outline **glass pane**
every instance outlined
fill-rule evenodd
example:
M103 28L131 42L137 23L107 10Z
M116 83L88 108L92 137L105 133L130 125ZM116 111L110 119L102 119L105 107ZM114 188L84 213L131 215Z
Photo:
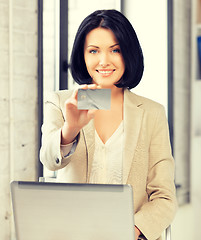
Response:
M140 0L142 1L134 0L127 0L124 7L126 16L131 22L137 34L143 51L145 67L143 77L141 83L133 91L138 94L143 96L154 100L164 105L167 110L167 95L168 91L167 86L168 86L167 81L167 1L163 1L159 0L154 1Z

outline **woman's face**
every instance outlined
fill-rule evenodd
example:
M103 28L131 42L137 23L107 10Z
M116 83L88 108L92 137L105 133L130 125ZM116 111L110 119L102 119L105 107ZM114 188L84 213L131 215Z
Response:
M94 83L101 86L103 88L110 88L114 87L114 84L120 80L125 70L125 66L120 47L118 42L114 34L111 30L102 28L96 28L89 32L86 37L84 47L84 56L87 69L89 74L92 78Z

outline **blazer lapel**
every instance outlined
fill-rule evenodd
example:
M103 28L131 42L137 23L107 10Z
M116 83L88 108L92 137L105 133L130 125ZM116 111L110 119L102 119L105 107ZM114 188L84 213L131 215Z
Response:
M128 90L125 90L124 93L124 144L123 165L123 184L126 184L134 156L134 154L137 144L140 131L142 122L143 112L144 112L142 108L139 108L140 104L141 106L142 104L137 97L137 96Z
M89 179L92 165L94 153L95 145L95 137L94 133L95 133L94 121L92 119L87 125L83 127L83 131L86 145L87 151L87 182L89 182Z

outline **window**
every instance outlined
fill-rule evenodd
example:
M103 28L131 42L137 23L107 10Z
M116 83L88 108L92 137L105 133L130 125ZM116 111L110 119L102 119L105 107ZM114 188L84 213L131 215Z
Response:
M72 89L75 84L71 76L69 69L69 59L75 35L79 25L84 18L89 14L94 11L98 9L114 9L121 10L121 0L104 0L100 1L96 0L76 0L78 1L70 0L43 0L43 93L45 94L46 91L51 91L65 89ZM54 176L56 175L44 168L44 176Z

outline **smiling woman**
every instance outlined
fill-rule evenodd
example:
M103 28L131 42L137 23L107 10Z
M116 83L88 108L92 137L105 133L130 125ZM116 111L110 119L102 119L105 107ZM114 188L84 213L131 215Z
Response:
M92 79L92 82L95 83L103 88L114 88L116 83L121 79L124 73L125 69L124 61L121 52L120 47L116 38L114 34L111 30L103 28L96 28L89 33L86 37L84 48L84 57L87 69L88 72Z
M153 240L160 239L160 235L173 219L176 208L176 202L174 180L174 162L171 151L167 121L163 106L146 98L137 95L128 90L136 87L141 80L144 68L142 51L136 34L132 26L123 14L115 10L98 10L86 17L81 24L76 34L71 57L71 69L73 78L81 86L72 91L64 90L52 94L46 99L45 106L44 121L42 129L43 134L40 158L44 165L51 170L58 170L57 180L64 182L104 184L130 184L133 188L134 210L135 225L132 230L135 234L135 240L140 236L144 238ZM111 108L107 110L86 109L82 110L78 109L78 89L100 89L107 88L111 90Z

